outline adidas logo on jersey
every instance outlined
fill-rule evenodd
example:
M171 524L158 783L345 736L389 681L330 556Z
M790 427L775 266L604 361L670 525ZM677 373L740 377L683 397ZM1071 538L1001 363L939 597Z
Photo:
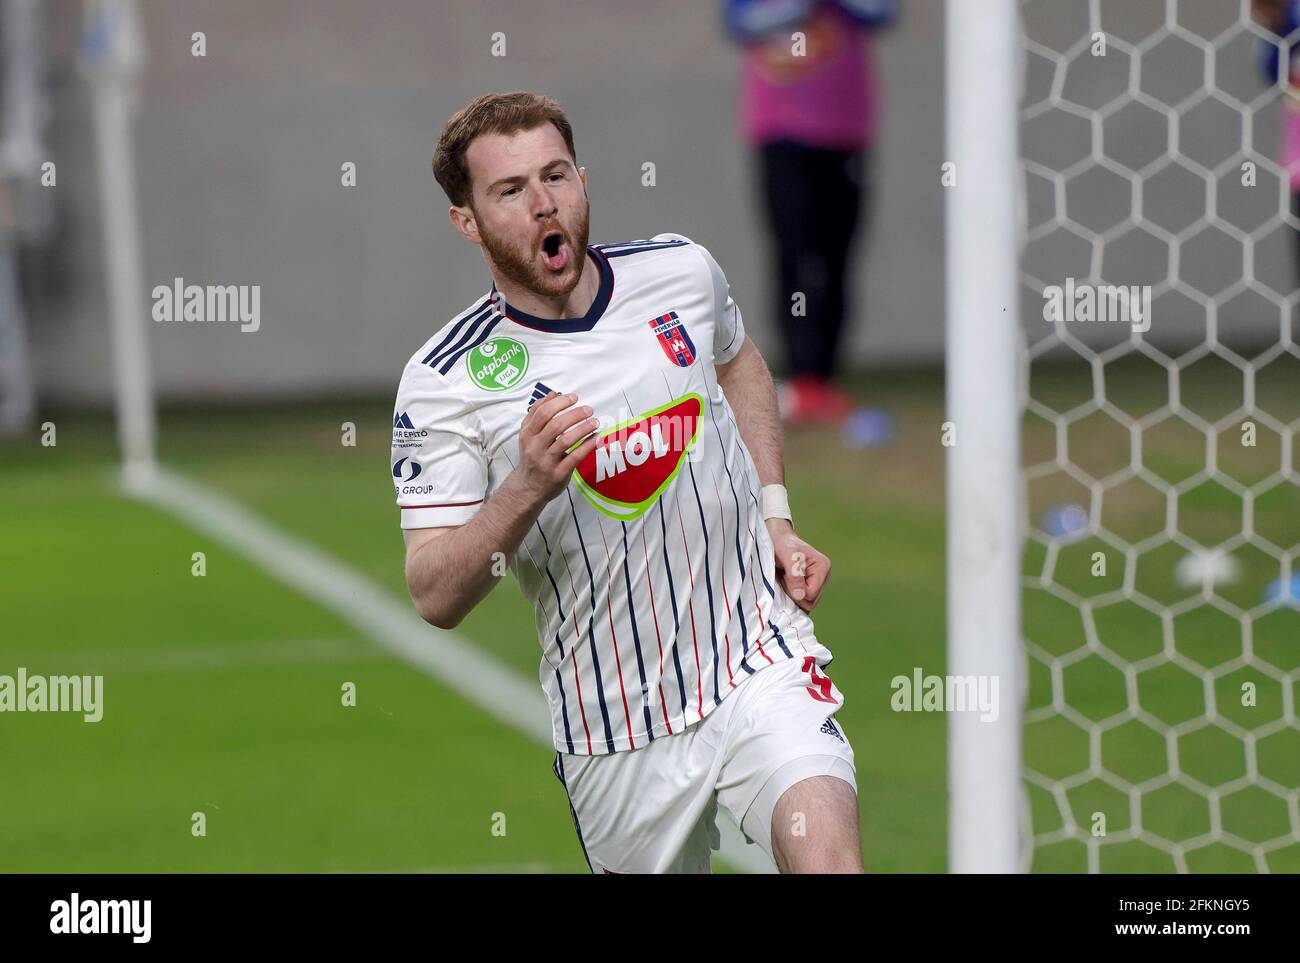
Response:
M535 403L546 397L553 389L538 380L535 384L529 400L526 407L526 411L530 410Z
M606 515L621 520L636 518L645 512L680 471L685 456L695 444L704 405L703 397L689 392L674 401L602 433L596 448L575 468L574 481L591 504Z
M832 736L842 742L845 742L844 738L834 723L832 718L827 718L821 727L819 731Z

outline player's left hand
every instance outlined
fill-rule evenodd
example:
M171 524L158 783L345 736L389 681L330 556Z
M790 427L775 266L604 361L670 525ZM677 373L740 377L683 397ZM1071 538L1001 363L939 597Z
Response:
M804 612L811 612L819 600L830 575L831 563L828 557L801 539L795 532L790 522L782 518L773 518L766 521L773 544L776 573L784 591Z

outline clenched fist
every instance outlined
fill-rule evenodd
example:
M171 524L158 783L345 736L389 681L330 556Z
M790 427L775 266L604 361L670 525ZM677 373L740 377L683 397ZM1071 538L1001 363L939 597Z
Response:
M537 504L546 504L565 489L575 468L596 446L599 439L594 433L599 424L590 406L577 406L575 394L559 394L553 391L534 404L522 420L519 433L519 462L515 470L524 489Z

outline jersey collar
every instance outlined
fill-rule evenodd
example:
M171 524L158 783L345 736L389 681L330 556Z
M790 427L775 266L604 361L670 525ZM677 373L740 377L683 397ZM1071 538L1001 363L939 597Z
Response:
M598 268L599 276L598 291L587 313L582 318L548 319L536 317L508 304L493 282L489 296L496 309L505 317L523 326L552 333L571 333L591 330L603 315L611 299L614 285L614 274L608 258L595 247L589 246L585 249Z

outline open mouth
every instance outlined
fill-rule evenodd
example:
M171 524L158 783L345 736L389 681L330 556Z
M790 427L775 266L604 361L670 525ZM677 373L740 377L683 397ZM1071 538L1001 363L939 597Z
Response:
M544 238L542 246L542 254L547 267L552 270L562 270L568 263L569 257L563 234L559 232L552 232Z

